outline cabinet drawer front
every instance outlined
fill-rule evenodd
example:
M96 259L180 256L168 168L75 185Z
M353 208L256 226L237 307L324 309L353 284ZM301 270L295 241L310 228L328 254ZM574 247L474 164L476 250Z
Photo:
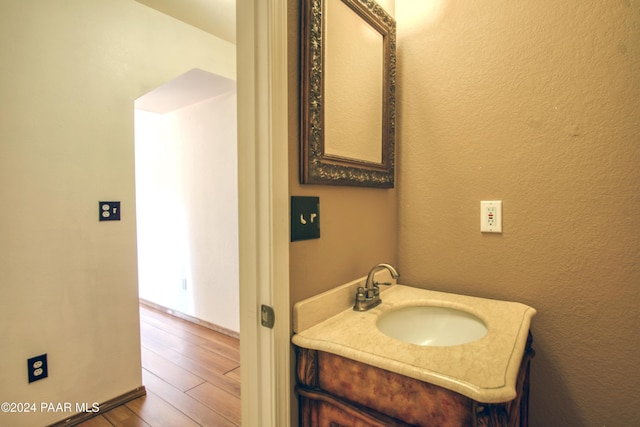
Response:
M391 416L412 425L425 426L473 426L473 409L474 403L471 399L443 388L325 352L318 352L318 382L319 388L347 400Z

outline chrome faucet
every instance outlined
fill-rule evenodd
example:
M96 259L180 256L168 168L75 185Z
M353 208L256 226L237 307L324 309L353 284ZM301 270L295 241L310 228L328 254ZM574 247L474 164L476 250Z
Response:
M395 279L399 277L399 274L395 268L388 264L378 264L369 271L364 287L357 287L355 302L353 309L356 311L365 311L377 306L382 302L379 295L379 283L374 280L375 273L382 269L387 269L390 273L392 278ZM384 283L388 285L392 283Z

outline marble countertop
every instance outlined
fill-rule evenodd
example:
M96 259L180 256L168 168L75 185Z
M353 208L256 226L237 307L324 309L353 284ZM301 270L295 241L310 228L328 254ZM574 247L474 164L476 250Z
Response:
M516 397L516 380L527 340L531 319L536 313L536 309L520 303L487 299L433 291L396 284L382 288L380 305L368 311L358 312L352 310L355 288L363 283L360 279L298 303L294 307L294 334L292 341L297 346L331 353L443 387L484 403L498 403L510 401ZM454 308L472 313L483 321L488 329L487 335L476 342L446 347L431 347L405 343L385 335L376 328L377 317L388 310L409 305L430 305Z

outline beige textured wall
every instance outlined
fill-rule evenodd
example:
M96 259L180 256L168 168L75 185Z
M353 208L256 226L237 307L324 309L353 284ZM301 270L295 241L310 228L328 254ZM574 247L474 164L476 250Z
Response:
M300 185L298 176L299 138L298 117L299 101L299 74L298 61L299 31L299 0L289 0L289 123L289 158L290 194L296 196L320 196L321 232L320 239L292 242L290 246L290 300L292 305L301 300L365 275L372 266L380 262L396 263L396 190L316 185Z
M537 354L533 364L530 420L533 426L631 426L640 421L640 336L638 332L640 288L640 1L590 0L517 2L507 1L433 1L423 15L416 16L415 2L397 0L399 105L398 148L399 243L398 262L405 284L447 291L526 302L539 310L532 326ZM503 199L504 233L498 236L479 233L479 201Z

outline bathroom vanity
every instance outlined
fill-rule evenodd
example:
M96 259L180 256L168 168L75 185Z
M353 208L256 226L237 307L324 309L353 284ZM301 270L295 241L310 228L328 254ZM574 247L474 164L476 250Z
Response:
M529 329L531 320L536 310L523 304L430 291L401 285L382 286L381 305L364 312L353 311L352 306L356 289L364 283L360 279L299 303L294 308L294 335L292 339L296 352L296 389L300 404L300 424L304 426L348 427L355 426L527 426L530 363L534 353ZM486 327L486 332L461 344L437 344L428 340L420 344L412 342L412 331L431 330L426 317L416 317L415 322L402 325L398 336L380 329L381 318L414 307L433 307L454 313L461 312L481 321ZM461 332L444 325L445 333L456 335ZM434 334L443 333L434 329Z

